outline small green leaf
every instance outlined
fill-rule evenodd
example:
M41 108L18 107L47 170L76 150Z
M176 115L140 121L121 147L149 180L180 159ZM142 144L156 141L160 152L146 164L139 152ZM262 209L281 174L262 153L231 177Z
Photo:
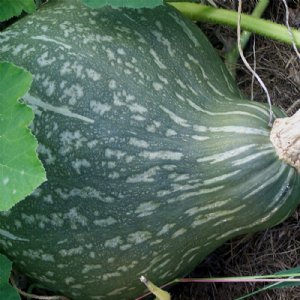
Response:
M163 4L163 0L82 0L83 3L87 6L91 8L96 9L100 8L104 6L120 7L137 8L152 8Z
M32 75L23 69L6 62L0 62L0 191L0 210L7 210L28 195L43 182L45 181L46 177L44 169L36 154L37 142L35 138L27 127L32 121L34 117L32 110L24 104L19 103L18 99L24 95L28 91L32 81Z
M9 284L9 279L11 272L12 266L12 262L7 258L5 256L0 254L0 299L11 300L20 300L20 297L16 290Z
M35 11L36 7L34 0L0 0L0 21L4 21L19 15L24 11L28 13L31 13Z

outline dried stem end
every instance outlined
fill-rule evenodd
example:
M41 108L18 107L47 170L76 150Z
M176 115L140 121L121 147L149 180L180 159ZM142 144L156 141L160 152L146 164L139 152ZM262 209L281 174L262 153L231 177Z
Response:
M291 117L283 118L279 118L275 120L271 132L270 139L273 144L280 159L289 164L297 169L300 174L300 110Z

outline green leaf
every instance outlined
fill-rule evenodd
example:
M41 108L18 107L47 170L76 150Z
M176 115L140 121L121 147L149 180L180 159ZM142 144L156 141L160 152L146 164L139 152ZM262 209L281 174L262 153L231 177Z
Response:
M28 195L43 182L45 181L46 177L44 169L36 154L37 142L35 138L27 127L32 121L34 117L32 110L24 104L19 103L18 99L24 95L29 90L32 80L31 74L23 69L6 62L0 62L0 191L0 210L7 210Z
M152 8L163 4L163 0L82 0L83 3L87 6L91 8L96 9L100 8L104 6L120 7L137 8Z
M34 0L0 0L0 21L4 21L19 15L24 11L28 13L31 13L35 11L36 7Z
M9 284L9 279L11 272L12 266L12 262L7 258L5 256L0 254L0 299L11 300L20 300L20 297L16 290Z

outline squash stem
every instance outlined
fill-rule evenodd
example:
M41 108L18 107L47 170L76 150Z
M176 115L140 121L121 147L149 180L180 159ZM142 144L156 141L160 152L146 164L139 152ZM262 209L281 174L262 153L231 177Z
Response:
M230 51L225 54L225 63L228 69L234 78L236 77L236 64L238 59L240 55L239 56L238 46L236 42L232 47ZM251 15L253 17L255 17L260 18L268 6L270 1L268 0L260 0L256 5ZM252 34L252 32L244 30L242 33L240 41L243 50L245 48Z
M275 149L277 154L281 160L297 169L300 174L300 109L293 116L285 118L279 118L274 121L270 136L270 139Z
M186 2L167 2L174 7L187 17L195 21L200 21L209 23L220 24L235 27L237 26L237 12L225 9L216 8L209 6L198 4ZM288 30L285 26L275 23L274 22L245 14L241 14L241 29L254 33L291 45L293 44L293 40ZM297 47L300 47L300 33L297 29L292 29L292 33L294 37L294 41Z

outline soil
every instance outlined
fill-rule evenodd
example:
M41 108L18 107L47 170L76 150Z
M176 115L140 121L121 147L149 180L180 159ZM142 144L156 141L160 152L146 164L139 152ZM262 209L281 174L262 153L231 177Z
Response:
M241 237L228 242L205 259L188 277L196 278L215 277L240 276L267 275L300 266L300 224L299 219L300 209L282 224L274 228L259 233ZM258 36L253 35L244 51L245 56L252 67L256 64L256 71L262 79L268 89L273 104L281 108L290 115L300 109L300 61L292 47ZM181 283L170 289L172 300L233 300L263 287L265 284L243 283L218 283L214 284L192 283ZM217 26L198 24L207 35L222 57L236 40L236 30L222 26ZM254 101L266 102L266 95L256 80L252 86L252 76L240 59L237 65L237 74L236 79L240 88L249 99L252 92ZM259 300L282 299L287 300L300 299L300 287L273 289L259 293L246 299ZM285 9L282 1L272 1L262 17L280 23L285 24ZM289 6L289 26L300 27L300 1L287 1ZM236 9L237 1L215 1L216 4L225 8ZM243 12L251 13L256 1L252 0L243 2ZM255 51L252 50L255 44Z

